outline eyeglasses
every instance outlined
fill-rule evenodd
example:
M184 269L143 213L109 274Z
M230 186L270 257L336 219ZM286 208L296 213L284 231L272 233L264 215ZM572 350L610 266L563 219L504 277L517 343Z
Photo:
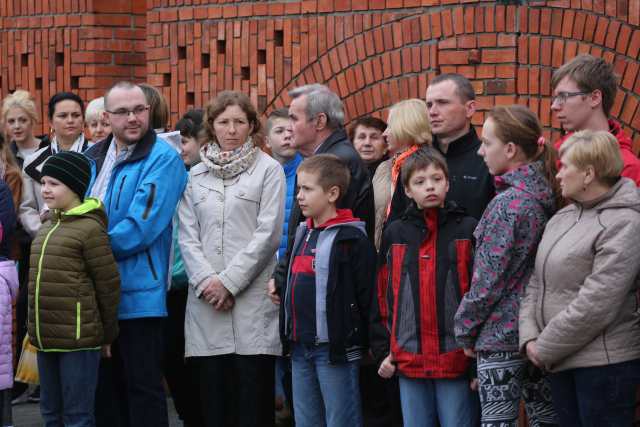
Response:
M553 104L563 105L567 100L568 98L581 95L587 95L590 93L586 92L579 91L577 92L558 92L554 97L553 95L551 99Z
M125 108L121 108L114 111L105 110L109 113L119 118L123 118L128 117L132 112L136 117L140 117L144 113L150 109L149 105L140 105L135 107L131 110Z

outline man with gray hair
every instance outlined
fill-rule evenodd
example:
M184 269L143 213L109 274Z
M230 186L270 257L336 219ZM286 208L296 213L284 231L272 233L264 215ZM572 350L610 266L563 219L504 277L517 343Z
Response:
M289 109L289 116L292 127L293 145L305 158L317 154L333 154L343 160L350 170L351 180L346 193L338 203L338 208L351 209L354 216L365 222L368 235L373 239L374 225L374 215L373 192L366 168L349 140L344 128L344 115L343 104L339 97L326 86L319 84L312 84L292 89L288 94L292 99ZM286 255L281 258L274 274L275 284L270 282L270 293L274 302L278 300L276 289L283 289L286 280L293 241L298 224L304 220L297 199L292 208L289 220L287 247Z

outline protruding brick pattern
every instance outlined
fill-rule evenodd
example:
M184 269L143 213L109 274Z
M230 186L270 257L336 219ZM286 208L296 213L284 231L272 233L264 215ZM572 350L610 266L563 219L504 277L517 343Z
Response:
M550 113L550 79L553 69L580 52L588 52L613 62L621 76L621 86L613 113L629 129L640 130L638 55L640 51L640 2L627 0L577 0L529 1L522 5L514 1L445 0L348 0L258 1L152 0L147 17L148 48L147 55L148 82L162 87L170 102L172 121L193 105L201 105L223 88L246 90L260 109L267 112L288 103L287 91L294 86L311 82L325 82L345 99L349 121L364 114L384 115L386 108L398 100L409 97L423 97L428 80L440 72L457 71L472 79L482 111L496 104L524 103L539 114L549 136L557 126ZM640 148L640 133L633 131L636 148ZM482 112L473 119L478 126L484 120Z
M19 88L27 89L35 96L42 119L36 130L39 134L50 131L45 109L49 98L55 92L63 90L76 92L86 101L102 95L105 89L117 80L124 79L145 80L146 1L113 0L0 0L0 93L2 97Z
M72 89L88 99L98 95L116 78L145 79L162 90L170 102L171 123L192 106L200 106L222 89L245 90L264 113L288 103L288 89L309 82L325 82L345 99L348 121L365 114L385 116L387 107L405 97L423 97L428 81L439 72L458 71L473 80L481 111L474 119L476 126L482 123L485 111L493 105L516 102L526 104L540 115L548 136L557 136L557 124L550 113L550 79L553 69L579 52L588 52L613 62L622 80L613 113L633 135L636 147L640 149L640 61L640 1L632 0L378 0L278 0L256 1L209 0L0 0L0 47L1 95L22 86L34 92L42 106L56 89Z

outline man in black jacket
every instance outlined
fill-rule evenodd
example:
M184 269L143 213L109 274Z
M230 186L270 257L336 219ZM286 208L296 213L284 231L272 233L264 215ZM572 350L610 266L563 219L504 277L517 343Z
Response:
M343 104L339 97L326 86L318 84L312 84L293 89L289 94L292 99L289 111L293 132L293 145L305 158L317 154L334 154L344 161L350 170L351 180L345 196L341 200L338 207L352 209L353 216L365 222L369 238L373 239L374 221L373 191L366 168L350 142L343 126L344 118ZM286 255L279 262L274 273L275 282L270 282L270 293L273 299L278 300L276 292L284 287L288 270L290 255L297 225L305 219L296 200L292 208L289 223Z
M469 80L460 74L442 74L433 79L428 86L426 93L426 101L433 137L433 146L439 150L446 158L449 170L450 180L450 189L447 195L447 201L452 201L465 209L467 214L479 220L495 192L493 180L484 162L477 153L481 143L471 122L472 117L476 110L474 89Z

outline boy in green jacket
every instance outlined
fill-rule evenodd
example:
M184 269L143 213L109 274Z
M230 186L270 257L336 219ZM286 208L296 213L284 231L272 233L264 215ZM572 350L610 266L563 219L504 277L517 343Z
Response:
M117 312L120 294L120 278L107 233L107 218L102 204L98 199L84 198L91 177L90 164L87 158L81 154L69 151L57 153L45 161L41 172L42 196L52 213L51 220L42 226L32 244L30 261L28 333L32 344L38 348L38 365L41 387L41 411L45 426L79 425L94 426L94 400L101 349L105 354L110 355L110 344L118 334Z

